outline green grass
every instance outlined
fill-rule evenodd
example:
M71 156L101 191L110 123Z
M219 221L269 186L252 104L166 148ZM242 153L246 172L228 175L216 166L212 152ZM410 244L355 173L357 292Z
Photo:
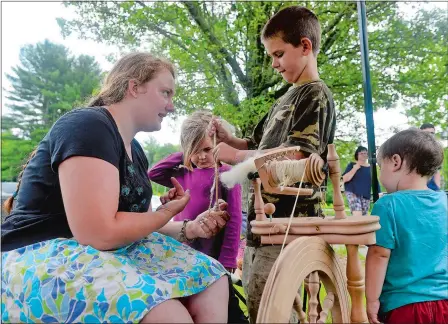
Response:
M246 305L240 300L239 303L239 305L241 309L245 315L246 316L248 316L248 313ZM247 297L245 295L243 287L237 286L239 285L234 285L234 288L243 296L247 299Z
M346 249L344 245L333 245L332 247L336 254L340 257L348 258L347 257L347 253ZM365 263L365 257L362 253L358 253L358 256L360 259L363 266Z

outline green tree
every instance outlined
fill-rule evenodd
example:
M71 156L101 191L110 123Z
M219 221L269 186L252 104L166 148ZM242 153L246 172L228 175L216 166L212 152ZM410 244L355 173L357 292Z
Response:
M31 152L45 135L54 122L63 114L77 106L81 105L99 86L101 77L100 67L93 57L82 55L76 57L71 55L66 47L46 41L32 45L25 45L20 52L20 64L12 69L13 73L5 75L11 83L12 89L7 93L5 106L7 109L2 119L2 181L11 181L16 180L20 167Z
M243 133L249 131L274 100L284 93L289 87L278 74L274 73L259 37L261 29L270 16L282 8L299 2L192 2L188 1L172 2L156 2L129 1L120 3L102 2L67 2L78 14L78 18L71 20L58 19L64 36L74 31L82 37L117 45L126 50L144 47L154 52L167 56L178 66L179 82L176 106L184 113L199 108L211 108L235 125ZM446 110L446 99L442 87L448 82L446 46L446 12L442 10L420 11L412 20L406 20L400 12L396 2L368 2L369 42L374 104L375 108L391 108L400 99L406 103L406 112L413 124L425 121L438 122L444 129L447 121L440 117ZM362 80L358 30L358 16L355 2L302 2L319 16L322 27L321 53L318 58L321 76L333 91L338 113L338 120L350 120L355 112L363 110ZM338 133L344 135L350 134L350 129L340 129ZM423 115L416 113L422 108L426 109Z
M448 191L448 147L445 147L444 150L444 160L443 162L441 172L440 170L442 177L442 188L440 189Z
M33 145L34 143L30 140L23 139L13 135L10 131L2 131L1 134L2 150L1 179L3 181L17 181L17 176L21 170L21 166L25 157L32 151L34 147Z
M148 160L148 163L150 168L155 164L164 158L173 153L180 151L180 146L169 143L164 144L160 145L154 137L150 136L148 137L150 138L142 143L142 147Z
M142 147L148 160L149 168L150 168L155 164L170 154L181 151L179 145L175 145L170 143L168 143L161 145L157 142L155 138L151 136L148 137L150 138L142 143ZM167 189L165 187L151 181L153 193L156 195L161 195L165 193Z
M6 75L12 86L12 90L8 91L6 107L11 111L3 118L2 129L20 129L20 136L24 138L31 138L31 134L38 129L48 130L59 117L76 106L81 104L99 86L101 75L100 67L93 57L82 55L78 57L71 56L67 48L62 45L55 44L45 40L44 42L25 46L20 51L20 65L13 68L13 74Z

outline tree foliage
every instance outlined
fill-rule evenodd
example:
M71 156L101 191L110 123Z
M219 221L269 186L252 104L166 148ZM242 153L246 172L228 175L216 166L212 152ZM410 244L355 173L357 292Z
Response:
M35 145L30 139L26 140L14 135L9 131L2 131L1 136L2 147L1 180L4 181L16 181L22 165L24 159L33 149Z
M45 135L56 120L62 115L73 108L81 105L99 86L102 73L98 64L93 57L82 55L77 57L71 55L66 47L45 40L44 42L24 46L20 52L20 64L12 68L13 73L5 75L11 83L12 89L7 92L5 107L9 108L2 117L2 181L15 180L23 162L33 149Z
M180 146L169 143L164 144L160 145L154 137L150 136L149 135L148 139L142 142L142 147L148 160L149 168L150 168L159 161L166 157L170 154L180 151Z
M160 145L154 137L150 136L147 140L141 143L149 164L149 169L155 164L161 160L165 158L170 154L180 151L180 145L175 145L168 143ZM158 195L163 195L167 190L167 188L154 182L151 182L152 186L153 194Z
M129 1L125 2L69 2L65 4L76 9L79 17L72 20L58 19L64 36L76 31L81 37L118 45L123 49L145 48L168 57L179 67L179 85L176 105L183 114L199 108L210 108L237 126L243 133L250 130L264 112L268 110L273 101L286 91L289 86L270 67L271 63L260 41L260 31L270 16L282 8L298 2L154 2ZM374 108L391 108L400 99L405 102L406 113L414 124L428 121L440 124L444 129L447 124L443 116L446 111L446 100L444 86L448 81L447 72L448 59L446 47L446 12L438 9L427 12L421 10L412 20L406 20L398 9L398 2L367 2L367 16L369 24L369 41ZM318 58L320 74L334 94L339 120L351 121L354 111L363 111L363 96L356 2L328 2L314 1L301 3L314 11L320 19L322 27L322 46ZM339 135L349 135L350 130L338 129Z
M13 67L13 74L6 75L13 88L5 98L9 101L5 105L10 111L3 120L3 128L11 129L15 128L20 130L22 137L30 138L32 132L38 129L46 130L63 114L68 111L91 95L94 89L98 87L101 76L100 67L93 57L82 55L78 57L71 56L67 48L61 45L55 44L45 40L44 42L25 46L20 51L20 65Z

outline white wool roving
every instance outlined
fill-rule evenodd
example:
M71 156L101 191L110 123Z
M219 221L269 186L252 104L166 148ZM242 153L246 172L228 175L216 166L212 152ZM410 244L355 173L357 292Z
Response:
M220 177L222 182L226 187L231 189L237 184L243 184L247 179L247 175L251 172L256 172L257 170L254 161L256 157L251 157L243 162L236 165L226 172L221 173Z

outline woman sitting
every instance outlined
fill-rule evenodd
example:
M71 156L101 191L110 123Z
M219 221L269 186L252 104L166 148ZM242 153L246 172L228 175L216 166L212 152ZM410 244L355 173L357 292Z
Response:
M140 131L150 132L160 130L163 118L174 110L172 99L175 91L174 70L171 64L146 53L132 53L120 59L110 71L99 94L87 108L73 110L60 118L40 143L25 166L16 192L14 208L2 227L2 322L83 322L200 323L227 323L228 281L225 270L219 262L179 242L199 237L208 239L224 226L228 217L225 203L220 204L220 211L202 213L194 221L168 222L183 209L191 197L175 180L164 204L154 213L151 208L152 189L147 177L148 162L142 149L134 137ZM12 199L6 202L10 211L12 206Z

